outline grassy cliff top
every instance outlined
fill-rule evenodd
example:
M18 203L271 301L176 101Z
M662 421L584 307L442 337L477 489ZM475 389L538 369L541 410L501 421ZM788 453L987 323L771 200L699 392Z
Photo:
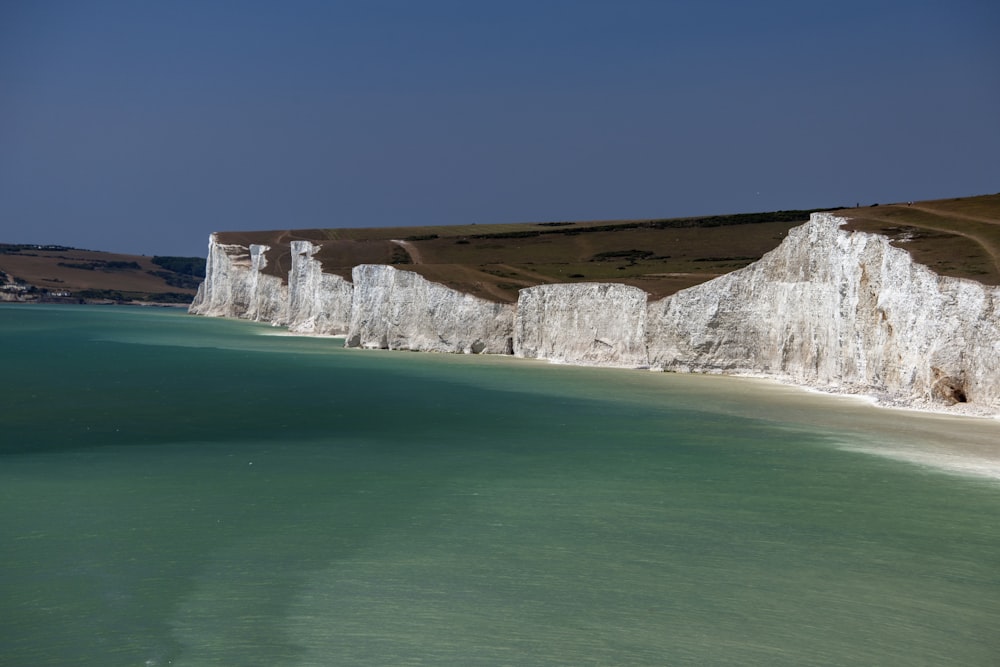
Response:
M316 255L326 271L350 278L351 268L362 263L391 264L419 273L430 280L494 301L513 302L520 288L547 283L598 281L625 283L642 288L655 299L751 264L782 241L789 229L807 221L812 209L667 219L521 223L478 225L226 232L218 234L220 242L247 246L252 243L269 245L267 272L286 278L290 264L289 241L308 240L323 246ZM886 234L895 245L911 252L916 260L944 275L968 278L992 285L1000 284L1000 194L975 197L839 209L833 212L852 221L844 228Z
M687 218L574 222L513 223L509 224L348 229L321 229L265 232L229 232L217 234L220 242L245 246L254 243L270 246L267 272L285 277L290 266L289 241L307 239L323 246L315 257L321 261L325 271L349 278L352 267L362 263L391 264L419 273L430 280L494 301L515 302L519 289L537 284L594 281L617 282L638 286L657 298L748 265L779 244L789 229L807 221L811 210L799 210Z
M845 229L878 233L889 237L894 245L909 251L915 260L942 275L971 279L989 285L1000 285L1000 194L982 196L880 205L847 210L840 213L851 220Z

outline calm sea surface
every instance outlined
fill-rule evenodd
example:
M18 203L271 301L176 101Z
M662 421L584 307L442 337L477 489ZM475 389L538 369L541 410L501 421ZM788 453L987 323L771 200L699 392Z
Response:
M335 340L279 336L276 329L161 310L5 305L0 317L0 665L21 666L567 665L1000 665L1000 490L997 467L1000 423L878 410L855 401L817 396L758 381L554 366L520 360L345 350Z

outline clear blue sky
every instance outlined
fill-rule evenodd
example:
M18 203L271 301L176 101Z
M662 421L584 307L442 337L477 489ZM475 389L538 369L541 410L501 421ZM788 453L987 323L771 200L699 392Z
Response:
M747 2L743 1L433 0L172 2L6 0L0 3L0 241L61 244L131 253L203 255L211 230L446 224L674 216L843 205L1000 192L1000 4L994 0L832 1Z

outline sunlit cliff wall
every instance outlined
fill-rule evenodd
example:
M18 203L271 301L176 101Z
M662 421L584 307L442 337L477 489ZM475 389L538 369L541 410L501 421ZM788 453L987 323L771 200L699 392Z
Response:
M344 334L347 346L446 352L507 354L578 364L652 368L657 370L758 375L834 391L872 395L889 404L934 407L961 404L969 411L990 414L1000 413L1000 289L970 281L938 276L878 235L840 230L843 219L815 213L809 223L792 230L780 246L750 266L650 303L638 288L608 283L542 285L522 290L517 305L488 302L431 282L413 272L382 265L355 266L351 283L323 272L313 256L318 246L302 241L292 243L292 266L287 283L262 273L265 247L220 245L213 234L210 244L206 277L191 308L191 313L274 322L300 332Z

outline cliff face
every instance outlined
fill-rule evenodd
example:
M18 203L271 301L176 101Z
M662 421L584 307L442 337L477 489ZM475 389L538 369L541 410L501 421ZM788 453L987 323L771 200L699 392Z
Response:
M191 313L269 321L301 332L347 334L346 346L445 352L512 354L564 362L690 372L753 374L836 391L869 394L891 404L938 407L962 402L978 413L1000 413L1000 289L936 275L879 235L841 231L842 219L815 213L809 223L792 230L782 244L753 265L648 304L644 291L626 285L589 283L544 285L522 290L517 305L491 303L430 282L417 274L378 264L355 267L351 283L322 271L310 242L293 242L288 285L263 273L265 246L226 246L211 240L206 278L191 309Z
M189 308L189 313L208 316L223 317L237 317L237 312L245 312L245 304L242 309L236 303L233 293L238 271L249 266L249 257L247 249L241 246L231 246L218 243L216 235L212 233L209 240L205 279L199 286L195 297ZM237 268L237 264L245 264L245 267ZM246 261L242 261L245 255Z
M622 284L600 283L542 285L520 290L515 323L514 356L546 359L567 363L633 367L648 366L646 343L646 293L640 289Z
M265 253L270 250L270 246L258 245L250 245L250 252L251 263L250 270L250 302L247 311L247 318L260 322L268 322L279 325L287 323L288 293L287 285L279 278L263 273L267 263Z
M291 332L302 333L338 335L346 334L350 323L353 298L353 285L338 275L323 273L320 262L312 257L320 248L309 241L291 241L292 262L288 282L289 303L288 310L288 325Z
M214 234L210 240L205 280L189 310L193 314L254 320L288 326L290 331L302 333L346 335L348 347L399 349L441 352L511 354L514 305L489 302L428 281L417 274L381 265L362 265L354 269L351 283L336 275L323 273L321 263L313 257L319 248L308 241L291 241L292 262L287 284L276 277L265 274L267 246L254 245L246 246L219 244Z
M415 350L441 352L510 354L514 315L513 305L489 302L428 281L418 274L383 265L361 265L353 268L354 298L351 319L346 345L350 347Z
M647 322L647 343L651 367L669 370L758 374L838 391L871 394L891 403L908 404L967 402L995 410L1000 402L1000 290L969 281L943 277L912 261L908 252L891 246L885 237L839 230L843 220L827 214L815 214L809 223L791 231L782 245L751 266L650 304Z
M194 314L221 317L230 317L283 324L287 322L288 288L279 278L261 273L266 264L267 246L252 245L248 248L243 246L219 244L214 233L210 238L205 277L188 311Z

